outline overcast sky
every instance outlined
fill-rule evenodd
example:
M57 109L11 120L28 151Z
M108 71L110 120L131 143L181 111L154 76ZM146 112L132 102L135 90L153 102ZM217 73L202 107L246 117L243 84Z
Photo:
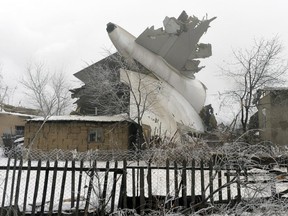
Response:
M33 61L42 61L53 71L64 70L69 80L73 80L73 74L82 69L89 63L96 62L107 55L107 50L115 50L106 32L106 23L111 22L116 23L137 37L146 28L153 25L157 28L161 27L165 16L178 17L184 9L188 15L194 15L202 19L207 13L208 18L217 17L211 24L207 34L203 36L200 42L212 44L213 56L200 63L206 67L198 74L198 78L208 87L208 104L217 99L217 91L225 89L225 84L219 76L220 72L218 66L222 66L224 61L231 59L232 49L249 48L254 38L271 38L278 35L287 51L288 47L288 30L287 26L288 16L288 2L284 0L201 0L182 0L178 1L164 0L148 0L144 1L128 0L50 0L0 0L0 60L4 80L11 88L15 88L15 94L9 102L17 105L21 100L21 104L25 104L21 95L22 90L19 85L19 81L23 75L27 63ZM76 82L72 82L73 87L78 87Z

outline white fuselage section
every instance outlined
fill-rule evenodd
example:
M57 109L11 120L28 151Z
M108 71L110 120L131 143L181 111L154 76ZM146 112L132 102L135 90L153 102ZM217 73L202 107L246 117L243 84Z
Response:
M117 25L114 30L109 33L109 36L112 42L120 54L129 59L134 59L139 62L145 67L151 71L155 76L171 85L177 91L191 104L197 113L199 113L203 107L205 102L206 96L206 90L203 84L199 80L195 79L191 79L184 76L180 74L180 72L167 63L163 58L150 51L144 47L140 45L135 42L135 37Z
M140 123L151 126L152 135L158 135L171 137L174 136L175 132L184 133L190 132L203 133L204 129L201 119L198 114L183 96L171 86L165 82L162 82L148 75L142 74L132 71L121 69L120 72L120 79L121 81L130 85L131 91L133 91L133 96L130 97L130 117L133 119L137 119L138 112L145 112ZM179 126L183 129L185 125L190 130L184 131L179 131ZM141 92L138 91L140 88Z

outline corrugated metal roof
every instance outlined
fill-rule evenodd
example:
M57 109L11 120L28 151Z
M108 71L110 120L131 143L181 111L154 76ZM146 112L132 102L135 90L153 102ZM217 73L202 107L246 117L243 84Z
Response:
M53 116L49 117L46 121L50 122L51 121L78 121L97 122L120 122L122 121L135 122L129 118L127 114L120 114L122 115L104 116L83 116L75 115L57 116ZM39 117L37 118L30 119L27 121L44 121L44 117Z

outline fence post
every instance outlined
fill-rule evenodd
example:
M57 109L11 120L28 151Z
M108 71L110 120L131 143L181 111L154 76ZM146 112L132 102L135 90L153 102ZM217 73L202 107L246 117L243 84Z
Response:
M88 213L89 206L90 202L91 194L93 186L93 182L94 176L96 169L96 160L94 160L93 163L91 171L89 177L90 177L88 189L87 194L85 205L84 214L86 216Z
M120 189L120 193L118 205L118 208L127 208L127 162L124 158L123 163L123 172L121 185Z
M222 170L220 167L220 170L218 172L218 188L221 188L222 186ZM221 203L223 199L222 196L222 189L218 192L218 196L220 203Z
M152 207L152 179L151 166L151 162L149 162L148 165L147 181L148 187L148 208L151 209Z
M16 173L16 169L17 159L15 154L14 161L13 169L12 178L11 186L10 197L10 206L14 205L13 204L14 190L14 186ZM10 212L10 209L9 210Z
M191 167L192 165L191 170L191 202L194 203L195 203L195 185L196 187L195 182L195 159L193 159L192 162Z
M14 200L15 206L18 206L19 194L21 182L22 171L23 163L23 159L21 158L20 160L18 173L17 180L16 190L15 197L15 202Z
M241 200L241 188L240 175L241 171L240 168L237 168L236 173L237 171L237 202L240 202Z
M114 164L115 171L113 175L113 183L111 195L112 195L111 200L111 209L110 213L114 212L115 200L116 187L117 181L117 171L116 171L118 167L118 163L119 162L115 161L115 166Z
M22 215L24 216L25 214L27 201L29 186L30 177L31 167L31 161L29 158L28 163L27 174L26 178L25 191L24 196L23 209L23 213Z
M82 180L83 168L83 160L81 160L80 163L80 171L78 181L77 195L76 208L76 216L78 216L79 212L80 199L81 193Z
M3 191L2 200L0 215L4 214L3 213L2 210L3 212L3 208L5 205L5 201L7 186L8 181L9 177L10 165L10 160L11 162L10 156L8 159L6 172L5 179L4 187Z
M108 160L106 163L106 169L104 177L104 183L103 190L102 194L100 191L101 194L100 199L100 206L99 206L101 210L100 215L104 215L105 213L105 211L106 197L107 191L108 179L110 164Z
M166 161L166 196L168 196L167 199L169 199L170 193L170 171L169 167L170 169L170 163L168 158Z
M58 161L56 161L58 160L54 161L54 166L53 175L51 189L50 203L49 208L49 216L51 216L53 212L54 198L55 194L55 190L57 175Z
M71 163L71 208L73 208L75 204L75 159L73 159Z
M186 170L187 172L186 167L186 162L184 159L182 166L183 166L182 169L182 195L183 203L185 207L188 207L187 202L187 175Z
M124 208L128 207L127 206L127 162L125 159L123 162L123 178L124 182L123 187L123 200Z
M44 213L45 207L46 197L48 184L49 176L49 170L50 164L49 160L47 160L46 165L45 177L43 190L43 194L41 208L41 212L40 212L42 216Z
M177 199L179 196L178 180L178 169L176 161L174 161L174 182L175 198L175 205L178 206L179 204L179 199Z
M36 207L37 198L39 185L40 180L41 164L42 161L40 159L38 162L37 169L36 180L34 190L33 204L32 207L32 216L35 215Z
M226 183L228 183L227 190L227 197L229 203L231 200L231 193L230 178L230 167L228 166L226 170L227 171L226 174Z
M202 160L201 159L200 166L201 182L201 192L202 200L205 200L205 181L204 177L205 179L204 174L204 161Z
M140 170L140 211L141 215L143 214L145 207L145 195L144 180L144 168L141 167Z
M59 202L58 211L58 215L60 216L62 211L63 199L65 190L66 176L67 174L68 160L66 160L65 163L64 169L62 177L62 181L60 195Z
M210 197L210 201L213 206L214 202L214 198L213 195L212 195L214 191L213 182L213 162L211 158L209 161L209 181Z
M136 207L136 179L135 168L133 167L131 171L132 171L132 197L133 195L132 200L132 204L134 210Z

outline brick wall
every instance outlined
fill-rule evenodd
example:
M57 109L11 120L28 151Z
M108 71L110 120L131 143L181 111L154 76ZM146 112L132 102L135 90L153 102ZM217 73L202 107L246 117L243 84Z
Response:
M129 131L130 123L126 122L118 122L114 123L108 122L94 122L72 121L69 122L65 121L56 122L52 121L50 122L46 122L36 136L32 145L32 148L36 148L44 150L49 150L58 149L69 150L86 151L92 149L106 150L119 149L128 149L129 141ZM31 121L26 123L25 128L25 146L31 144L33 138L41 126L41 122ZM94 141L89 142L88 136L90 131L96 130L100 128L103 132L102 138L100 142Z

